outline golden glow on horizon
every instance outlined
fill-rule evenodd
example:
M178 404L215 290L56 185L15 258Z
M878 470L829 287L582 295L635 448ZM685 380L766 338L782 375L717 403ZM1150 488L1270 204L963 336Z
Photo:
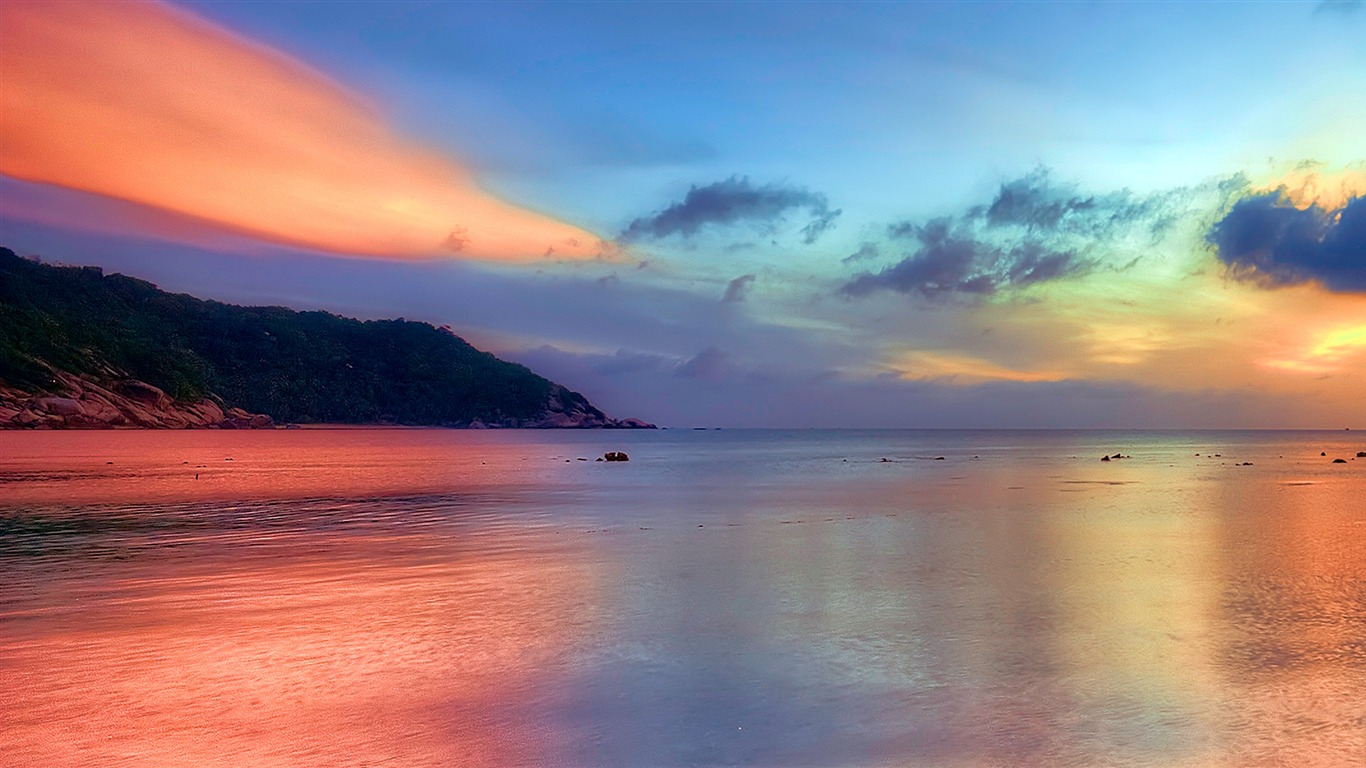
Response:
M1295 415L1268 414L1264 423L1338 423L1366 417L1359 393L1366 382L1366 295L1330 292L1315 284L1269 289L1227 278L1199 249L1150 253L1140 267L1036 287L1025 297L1006 297L974 306L957 318L919 319L914 327L922 340L909 349L891 340L883 349L883 365L902 377L968 387L990 381L1069 381L1138 386L1146 390L1196 394L1226 392L1296 403Z
M925 350L910 350L900 354L893 365L901 379L916 380L949 379L969 383L991 381L1039 382L1064 380L1066 376L1057 372L1013 370L986 359L959 353Z
M1299 373L1318 374L1332 373L1359 358L1366 363L1366 324L1336 329L1320 334L1318 340L1302 352L1298 357L1266 360L1262 364L1271 368Z
M362 100L304 64L168 5L148 2L9 2L0 7L0 72L0 174L90 192L170 211L256 238L343 254L396 257L448 256L506 261L601 258L612 256L595 234L502 201L480 190L466 172L450 160L401 140Z

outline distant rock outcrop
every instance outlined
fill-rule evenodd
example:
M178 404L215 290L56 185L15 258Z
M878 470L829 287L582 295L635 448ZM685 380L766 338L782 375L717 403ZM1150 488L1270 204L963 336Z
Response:
M508 417L498 420L475 419L465 424L456 423L449 426L477 429L524 428L537 429L656 429L655 425L634 418L622 419L613 419L592 405L583 396L553 382L544 409L539 413L526 417Z

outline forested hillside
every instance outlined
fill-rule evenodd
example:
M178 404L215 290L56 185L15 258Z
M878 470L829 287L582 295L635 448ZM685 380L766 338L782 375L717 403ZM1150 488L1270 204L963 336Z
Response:
M300 312L280 307L241 307L162 291L151 283L91 267L58 267L31 261L0 247L0 383L20 392L61 395L63 372L100 384L128 378L156 386L176 401L189 402L207 397L284 422L370 423L463 426L484 424L506 426L638 426L640 422L611 420L582 397L520 366L476 349L451 332L423 323L400 320L360 321L323 312Z

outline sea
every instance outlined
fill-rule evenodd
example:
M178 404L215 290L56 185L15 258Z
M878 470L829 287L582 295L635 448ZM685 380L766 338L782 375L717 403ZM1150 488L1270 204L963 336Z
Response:
M8 768L215 766L951 766L1317 767L1366 765L1366 457L1366 434L1355 432L866 431L687 429L648 431L465 431L426 429L307 429L252 431L0 432L0 764ZM595 461L609 451L627 452L629 462Z

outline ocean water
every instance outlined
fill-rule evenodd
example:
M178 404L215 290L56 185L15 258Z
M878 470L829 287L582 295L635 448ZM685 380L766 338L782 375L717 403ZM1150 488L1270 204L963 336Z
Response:
M1366 433L1340 432L756 431L679 429L654 432L358 430L0 433L0 764L7 768L87 766L1357 766L1366 765L1366 458ZM629 452L628 463L592 462L609 449Z

